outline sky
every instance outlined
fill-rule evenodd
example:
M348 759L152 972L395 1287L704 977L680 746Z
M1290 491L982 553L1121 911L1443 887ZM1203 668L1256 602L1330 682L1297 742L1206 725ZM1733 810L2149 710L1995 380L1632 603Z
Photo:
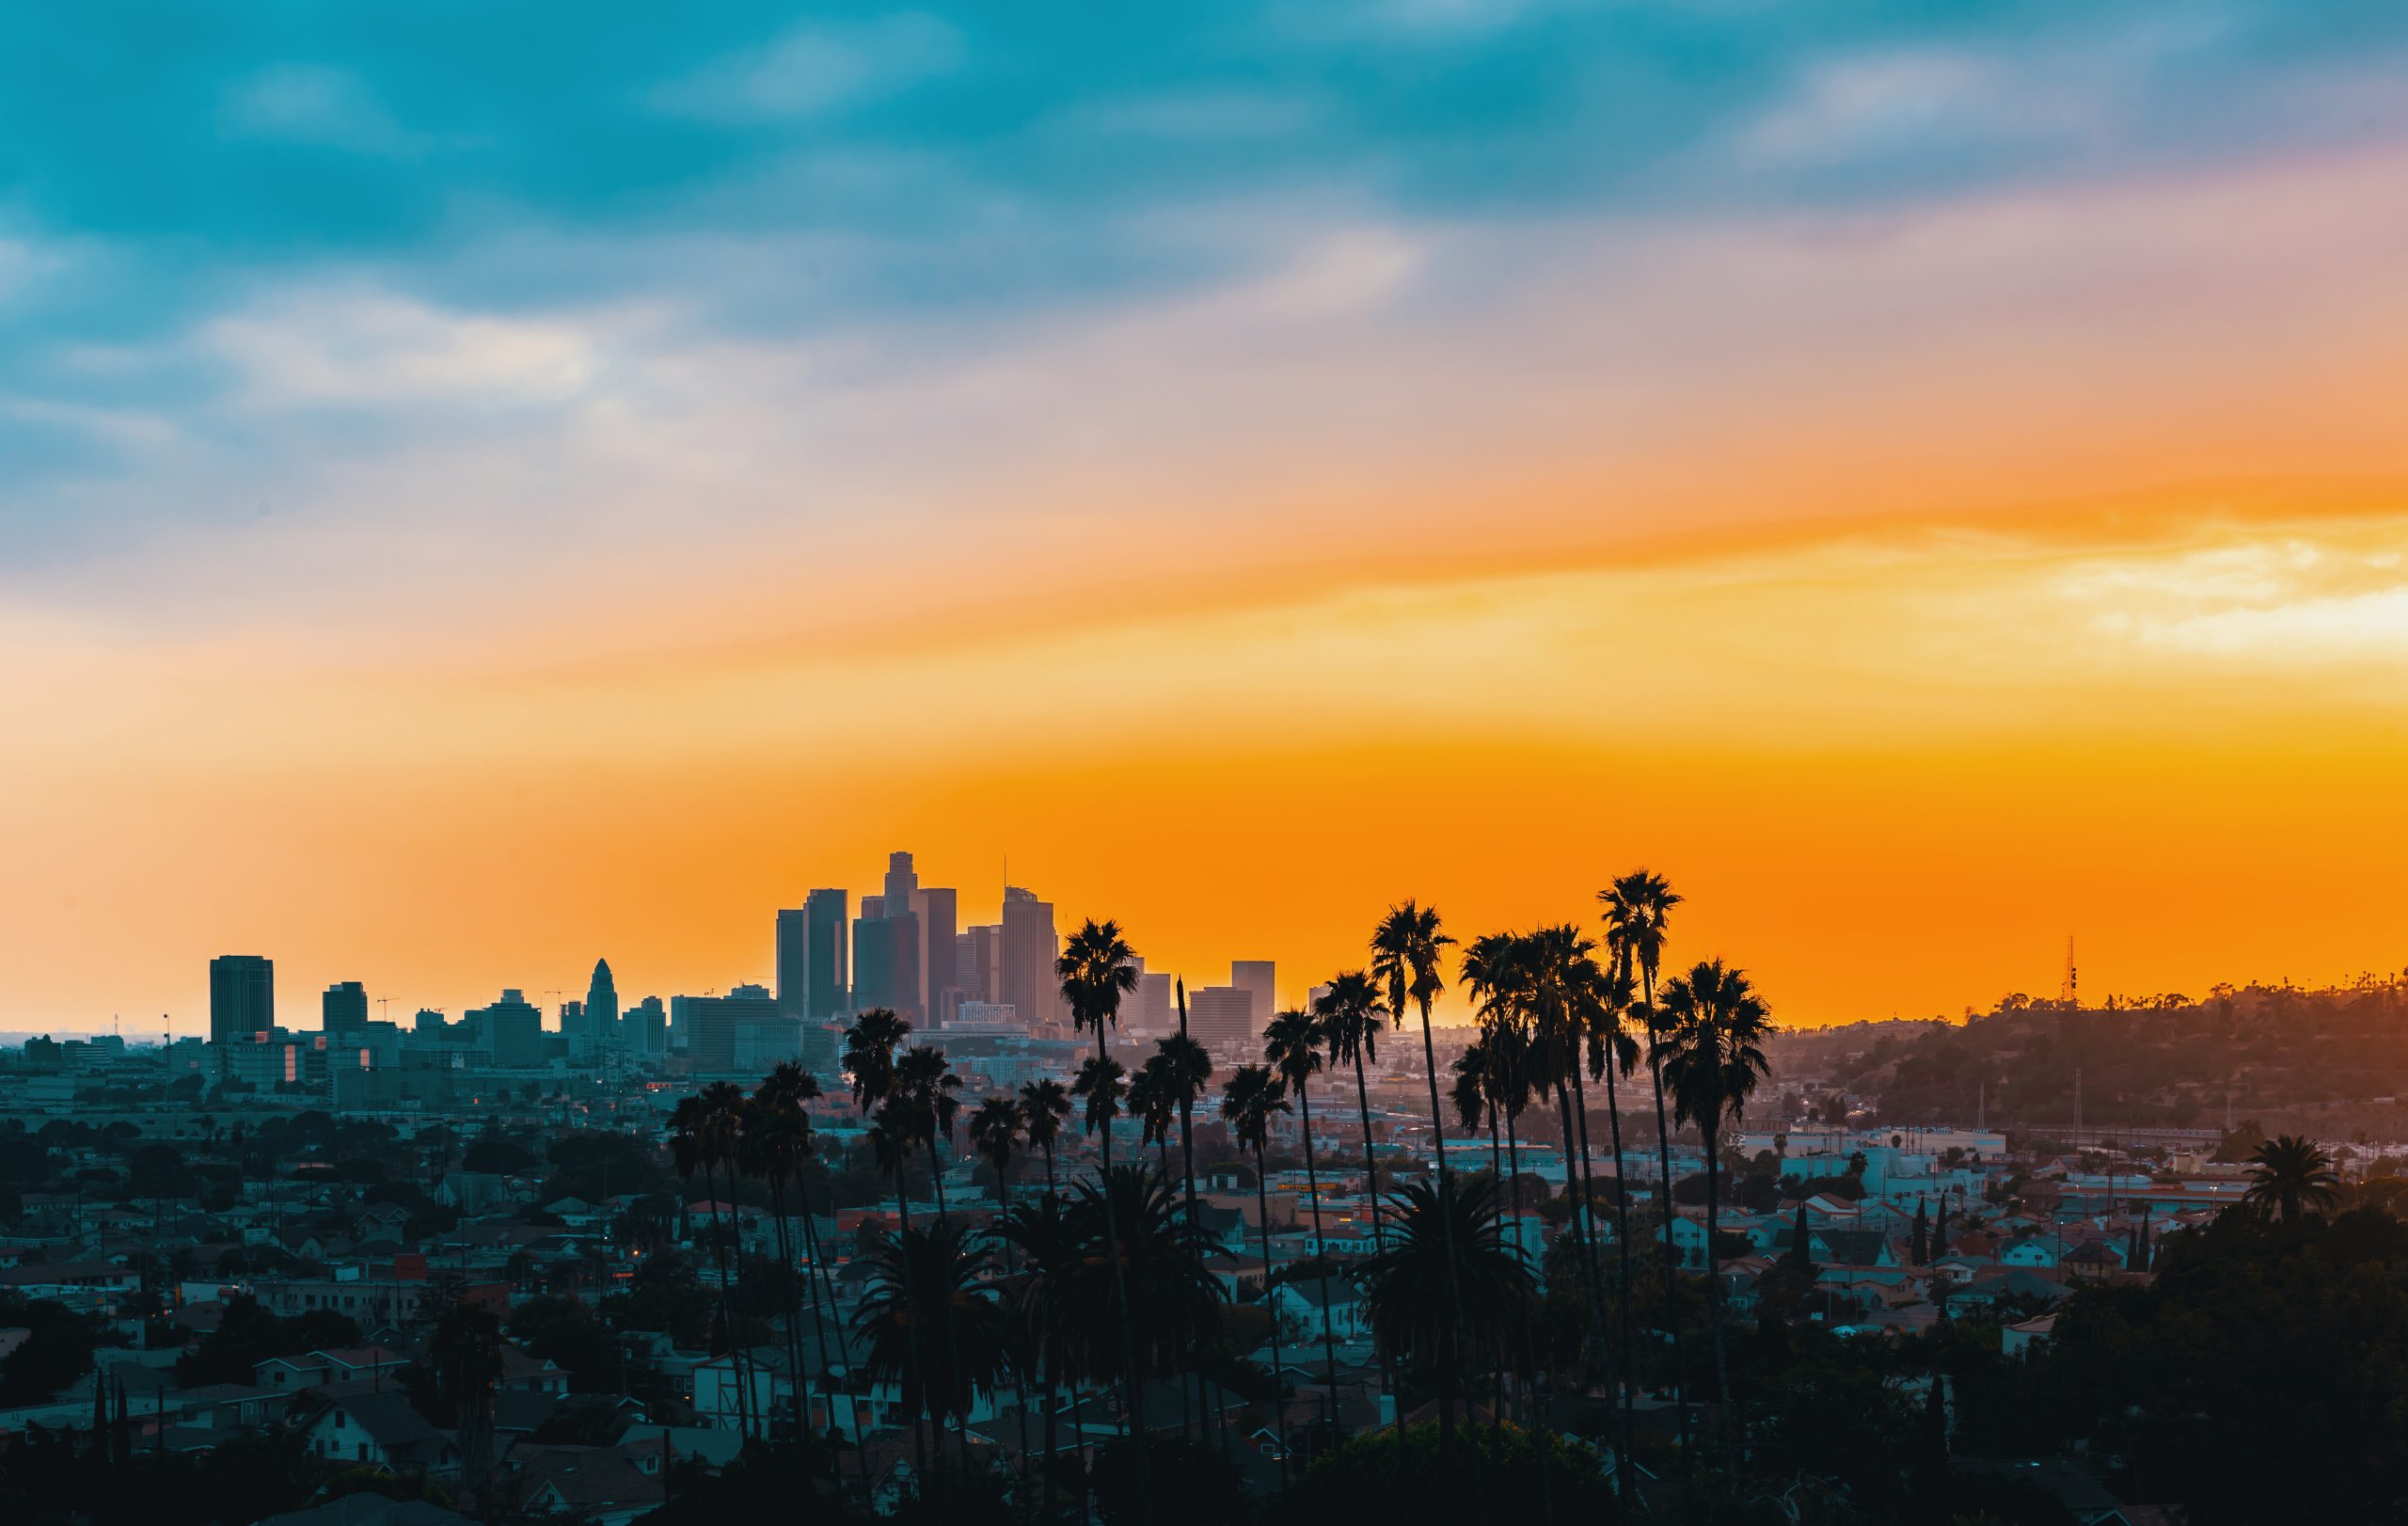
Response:
M1685 893L1669 957L1739 962L1791 1023L1957 1013L2014 990L2053 994L2069 933L2090 994L2138 994L2405 966L2396 875L2408 843L2408 11L2389 3L1830 4L1350 0L1306 6L871 8L92 3L0 11L0 1028L199 1032L211 954L274 956L284 1019L308 1026L323 985L354 978L404 1011L569 989L608 955L627 995L718 990L770 976L772 913L822 883L871 889L894 848L990 918L1006 872L1077 916L1117 916L1153 967L1217 982L1230 958L1276 958L1285 988L1354 965L1386 903L1434 901L1458 935L1594 916L1597 888L1643 864Z

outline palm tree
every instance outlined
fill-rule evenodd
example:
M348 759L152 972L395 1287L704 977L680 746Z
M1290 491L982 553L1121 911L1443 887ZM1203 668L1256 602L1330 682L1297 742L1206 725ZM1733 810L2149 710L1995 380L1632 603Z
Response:
M1117 1026L1120 999L1138 986L1137 957L1117 922L1088 919L1068 939L1055 965L1065 1002L1069 1006L1075 1031L1095 1030L1098 1058L1106 1057L1106 1029ZM1104 1166L1109 1168L1109 1139L1105 1143Z
M1275 1016L1264 1031L1265 1060L1295 1095L1307 1172L1314 1258L1318 1264L1326 1377L1332 1407L1335 1401L1335 1342L1330 1311L1327 1248L1323 1237L1315 1151L1312 1138L1308 1089L1309 1077L1323 1066L1323 1037L1319 1024L1310 1012L1291 1009Z
M1126 1099L1129 1111L1142 1121L1141 1143L1158 1145L1162 1175L1166 1182L1171 1176L1167 1152L1167 1140L1177 1105L1175 1085L1164 1057L1159 1053L1148 1058L1138 1069L1129 1085Z
M1718 1400L1728 1431L1729 1391L1720 1306L1723 1286L1714 1248L1719 1226L1719 1162L1724 1121L1742 1118L1747 1102L1770 1068L1763 1044L1774 1029L1768 1008L1742 970L1727 966L1718 958L1667 982L1661 993L1665 1021L1661 1069L1673 1092L1678 1119L1698 1123L1704 1147L1706 1187L1706 1269L1717 1372Z
M2285 1223L2295 1223L2304 1214L2330 1212L2337 1203L2340 1182L2330 1154L2311 1140L2301 1136L2284 1135L2263 1142L2249 1160L2253 1179L2243 1200Z
M895 1085L899 1095L909 1098L911 1120L920 1128L919 1142L928 1150L933 1190L939 1220L947 1217L947 1208L943 1183L943 1163L938 1148L940 1141L950 1144L962 1079L951 1073L948 1057L932 1045L911 1047L895 1065Z
M672 1154L681 1179L689 1182L697 1168L702 1172L711 1203L713 1253L717 1273L721 1324L729 1343L732 1375L737 1382L739 1423L748 1439L752 1435L749 1418L751 1385L746 1375L747 1361L731 1301L731 1282L720 1193L715 1184L719 1168L727 1167L732 1177L739 1148L741 1092L732 1082L716 1082L680 1102L672 1116Z
M1062 1124L1073 1111L1069 1090L1057 1080L1048 1078L1024 1082L1020 1091L1020 1106L1029 1147L1039 1151L1045 1161L1048 1197L1055 1193L1054 1152Z
M895 1083L895 1055L913 1030L911 1025L888 1008L873 1008L860 1013L846 1030L842 1067L851 1078L851 1090L857 1108L866 1115L883 1102Z
M1443 949L1455 941L1440 930L1440 918L1435 907L1419 907L1410 898L1392 908L1377 926L1371 940L1370 976L1386 987L1386 1007L1400 1023L1408 998L1418 1004L1433 1118L1434 1149L1438 1172L1443 1177L1448 1169L1430 1014L1435 995L1444 990Z
M1180 1001L1180 1031L1152 1045L1170 1076L1170 1089L1180 1105L1180 1157L1187 1182L1187 1218L1196 1218L1196 1139L1195 1136L1195 1108L1206 1087L1212 1085L1212 1057L1199 1043L1187 1037L1187 981L1178 982Z
M1494 1208L1494 1184L1480 1182L1465 1189L1444 1180L1406 1184L1394 1199L1396 1230L1390 1245L1366 1262L1360 1273L1369 1292L1369 1313L1375 1339L1392 1353L1418 1355L1428 1363L1439 1393L1441 1447L1452 1437L1455 1397L1482 1362L1503 1362L1514 1315L1533 1291L1533 1280L1523 1261L1503 1247ZM1448 1305L1458 1296L1463 1302L1460 1317Z
M905 1173L911 1152L918 1148L925 1136L912 1097L899 1091L883 1102L871 1116L867 1132L878 1168L892 1177L897 1197L900 1230L910 1230L908 1188Z
M1009 1205L1009 1169L1011 1158L1021 1143L1022 1114L1021 1105L1009 1097L994 1095L983 1099L968 1120L967 1136L972 1147L990 1162L995 1173L998 1205Z
M1391 1016L1383 1003L1378 985L1365 972L1354 971L1339 974L1314 1005L1314 1015L1321 1025L1333 1067L1352 1066L1356 1080L1368 1192L1371 1200L1375 1245L1385 1245L1382 1194L1371 1144L1365 1068L1367 1060L1376 1062L1376 1036Z
M1264 1273L1264 1296L1267 1310L1271 1307L1272 1272L1267 1205L1267 1145L1274 1119L1290 1110L1280 1077L1266 1065L1241 1066L1225 1085L1220 1113L1240 1148L1254 1152L1259 1202L1258 1229ZM1271 1332L1275 1373L1275 1406L1283 1491L1288 1482L1284 1392L1277 1381L1277 1370L1283 1366L1276 1311L1271 1308Z
M800 1308L786 1197L789 1186L797 1185L805 1162L816 1152L814 1128L804 1106L821 1094L817 1080L794 1061L784 1061L760 1084L747 1105L742 1137L745 1171L765 1182L769 1191L785 1296L784 1317L789 1371L793 1375L798 1430L803 1426L804 1383ZM830 1360L816 1289L812 1283L812 1306L823 1376ZM810 1213L805 1202L802 1213L808 1238Z
M1115 1058L1090 1057L1083 1062L1068 1094L1083 1103L1083 1131L1091 1137L1101 1134L1107 1157L1111 1125L1123 1111L1129 1090L1124 1068Z
M491 1478L493 1467L494 1394L504 1373L499 1316L484 1305L459 1298L442 1312L429 1339L428 1357L440 1392L454 1410L463 1454L464 1470L484 1519L492 1518Z
M1073 1299L1064 1286L1083 1253L1062 1199L1050 1191L1035 1205L1024 1200L1009 1206L995 1226L996 1236L1013 1248L1019 1266L1008 1284L1008 1295L1021 1327L1015 1346L1046 1398L1046 1423L1043 1519L1054 1520L1054 1470L1050 1464L1058 1452L1059 1391L1068 1359L1068 1327ZM1074 1406L1078 1401L1080 1376L1071 1374Z
M1642 867L1619 877L1596 898L1607 908L1601 914L1620 972L1640 978L1641 999L1638 1011L1649 1038L1648 1050L1659 1140L1659 1199L1666 1217L1665 1248L1666 1280L1665 1322L1672 1340L1680 1435L1687 1458L1686 1368L1679 1356L1678 1283L1677 1264L1669 1228L1672 1208L1669 1123L1663 1077L1656 1045L1661 1024L1654 991L1665 946L1670 912L1683 900L1663 877Z
M1118 1110L1124 1072L1108 1055L1106 1030L1117 1025L1120 1000L1138 985L1137 956L1116 921L1089 918L1067 941L1054 967L1065 1001L1071 1010L1074 1031L1093 1028L1098 1045L1095 1059L1084 1068L1073 1091L1086 1098L1088 1129L1092 1135L1101 1122L1100 1160L1103 1175L1111 1170L1111 1124ZM1136 1370L1133 1327L1124 1319L1125 1372ZM1125 1396L1124 1414L1142 1408L1142 1391L1133 1388ZM1109 1255L1116 1280L1122 1278L1122 1260L1117 1248ZM1126 1289L1117 1284L1120 1308L1126 1312Z
M988 1278L990 1259L967 1241L961 1230L941 1218L928 1228L881 1239L869 1256L871 1269L853 1324L865 1340L864 1368L873 1379L897 1383L901 1407L917 1428L923 1416L939 1433L949 1417L963 1430L966 1462L966 1421L977 1392L991 1392L1001 1377L1006 1339L1006 1322ZM920 1330L943 1329L945 1338L932 1346L919 1339Z

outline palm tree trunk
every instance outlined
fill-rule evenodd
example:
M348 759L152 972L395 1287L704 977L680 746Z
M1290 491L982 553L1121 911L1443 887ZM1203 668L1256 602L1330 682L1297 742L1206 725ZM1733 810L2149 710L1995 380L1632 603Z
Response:
M782 1274L789 1377L798 1441L808 1429L807 1400L800 1329L800 1300L798 1296L796 1268L784 1202L784 1184L782 1177L773 1175L769 1182L775 1234Z
M1497 1366L1493 1392L1492 1439L1501 1457L1501 1434L1507 1400L1505 1364L1500 1359ZM1491 1137L1492 1169L1503 1183L1504 1163L1499 1155L1499 1108L1492 1099L1486 1108ZM1500 1231L1503 1227L1502 1211L1504 1194L1500 1190L1493 1200L1497 1206L1493 1215ZM1517 1200L1514 1248L1518 1260L1519 1254ZM1514 1191L1518 1200L1518 1183L1514 1183Z
M1609 1041L1606 1070L1610 1136L1614 1154L1616 1195L1615 1211L1620 1338L1618 1365L1621 1389L1622 1460L1628 1460L1635 1437L1635 1392L1633 1366L1635 1334L1632 1311L1630 1254L1623 1138L1619 1113L1614 1046ZM1617 1465L1616 1479L1618 1496L1627 1503L1629 1497L1629 1475L1626 1468Z
M1124 1363L1123 1428L1144 1439L1143 1386L1137 1364L1133 1311L1129 1301L1126 1272L1118 1248L1117 1218L1110 1189L1112 1119L1106 1116L1101 1131L1101 1154L1104 1216L1108 1253L1113 1267L1115 1294L1119 1305ZM1097 1021L1098 1060L1108 1060L1103 1022ZM1150 1484L1139 1469L1147 1507L1146 1514L1150 1515Z
M1572 1089L1579 1136L1578 1157L1583 1186L1581 1209L1584 1226L1584 1264L1590 1294L1592 1327L1602 1333L1608 1327L1606 1303L1602 1280L1602 1250L1594 1206L1594 1179L1591 1162L1584 1082L1580 1054L1576 1045L1572 1067Z
M1656 1016L1653 1002L1653 971L1645 974L1645 996L1650 1032L1649 1059L1656 1111L1667 1282L1665 1302L1668 1331L1671 1344L1678 1436L1684 1470L1690 1466L1685 1365L1683 1359L1677 1290L1678 1265L1671 1227L1674 1212L1670 1164L1669 1127L1660 1061L1655 1043Z
M1368 1092L1362 1056L1358 1049L1354 1065L1357 1088L1366 1169L1366 1190L1370 1199L1375 1239L1375 1249L1385 1251L1384 1217L1369 1120Z
M1189 1225L1198 1224L1200 1217L1196 1185L1192 1129L1193 1096L1186 1077L1182 1075L1180 1082L1180 1123L1185 1200ZM1196 1376L1197 1407L1203 1408L1209 1391L1206 1378L1199 1373ZM1180 987L1180 1037L1186 1037L1183 981ZM1226 1417L1222 1422L1224 1451L1227 1442ZM1205 1427L1208 1439L1212 1431L1209 1419Z
M1284 1396L1283 1359L1279 1330L1279 1318L1273 1295L1264 1152L1258 1147L1259 1236L1264 1269L1264 1304L1271 1320L1271 1339L1274 1361L1273 1427L1276 1440L1283 1495L1289 1484L1289 1470Z
M1335 1343L1331 1319L1326 1245L1323 1241L1314 1150L1311 1137L1308 1092L1301 1082L1298 1088L1299 1115L1307 1170L1309 1203L1312 1216L1314 1249L1319 1268L1318 1279L1321 1291L1323 1341L1324 1347L1326 1393L1323 1417L1335 1433Z
M1707 1116L1703 1121L1706 1159L1706 1237L1705 1261L1708 1277L1708 1308L1716 1369L1718 1406L1718 1430L1727 1444L1730 1432L1731 1407L1724 1334L1721 1316L1722 1290L1715 1242L1719 1219L1719 1147L1720 1089L1718 1084L1710 1092Z
M932 1186L939 1223L945 1222L947 1216L947 1205L942 1180L943 1168L937 1143L932 1137L928 1141L928 1149L930 1156Z
M740 1433L748 1445L752 1436L749 1413L750 1387L731 1302L725 1242L722 1232L721 1205L712 1163L706 1158L703 1164L706 1193L710 1194L712 1205L712 1237L714 1257L719 1281L719 1301L722 1329L728 1342L731 1375L737 1384L737 1404Z
M1434 1150L1441 1197L1451 1206L1451 1177L1446 1155L1443 1123L1431 1021L1431 998L1425 994L1418 1000L1425 1050L1425 1071L1433 1111ZM1465 1315L1452 1233L1452 1213L1440 1214L1443 1251L1447 1262L1450 1313L1459 1340L1465 1329ZM1445 1455L1451 1430L1448 1416L1442 1407L1441 1456Z

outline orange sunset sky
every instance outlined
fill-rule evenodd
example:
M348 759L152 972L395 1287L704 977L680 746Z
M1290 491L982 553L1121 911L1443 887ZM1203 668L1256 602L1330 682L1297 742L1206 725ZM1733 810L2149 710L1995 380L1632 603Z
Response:
M321 987L356 978L403 1014L582 985L602 955L629 996L768 979L773 913L822 883L871 890L893 848L988 921L1008 873L1076 916L1115 915L1153 967L1216 983L1232 957L1278 960L1284 995L1352 963L1387 901L1434 900L1456 934L1580 917L1608 875L1645 864L1685 894L1671 957L1728 956L1796 1023L1941 1013L2054 986L2069 932L2091 995L2400 969L2408 946L2408 128L2358 72L2372 40L2273 51L2272 8L2109 37L1924 34L1751 39L1747 68L1704 39L1574 32L1570 9L1373 7L1348 40L1249 32L1206 79L1118 56L1038 78L1036 21L754 18L667 55L599 48L532 84L618 152L606 174L446 77L436 37L239 36L141 64L172 83L112 197L64 173L0 179L0 1029L200 1032L212 954L274 956L284 1021L312 1025ZM1559 76L1567 55L1660 90L1662 134L1624 130ZM0 117L0 172L41 155L53 100Z

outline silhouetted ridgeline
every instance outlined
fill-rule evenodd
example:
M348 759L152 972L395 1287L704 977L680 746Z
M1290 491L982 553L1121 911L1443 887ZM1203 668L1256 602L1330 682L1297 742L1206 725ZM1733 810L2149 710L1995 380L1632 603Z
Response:
M2218 987L2202 1000L2173 994L2106 1009L2074 1009L2010 995L1992 1012L1964 1020L1888 1021L1785 1031L1775 1040L1773 1059L1783 1087L1814 1079L1846 1090L1880 1123L1913 1124L1972 1121L1979 1112L1994 1126L2074 1124L2079 1083L2080 1121L2103 1126L2214 1127L2232 1115L2267 1118L2289 1110L2332 1111L2351 1128L2384 1130L2398 1099L2408 1099L2408 979L2367 977L2346 988Z

